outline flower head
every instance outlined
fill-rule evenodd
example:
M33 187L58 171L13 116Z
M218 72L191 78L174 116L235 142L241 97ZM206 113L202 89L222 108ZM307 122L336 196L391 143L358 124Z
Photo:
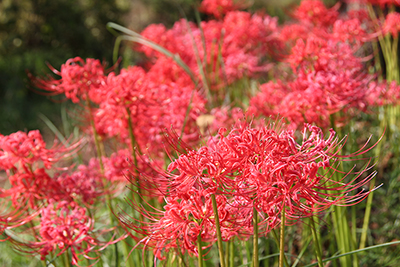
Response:
M140 244L154 248L157 257L162 257L161 252L182 246L196 255L196 238L201 235L202 240L212 243L216 240L215 220L209 220L213 215L210 202L211 195L216 195L218 213L220 217L222 236L227 240L234 236L246 237L252 233L252 209L256 209L262 219L260 225L262 234L266 234L280 223L280 216L284 209L289 224L327 209L333 205L352 205L364 199L369 193L362 190L352 195L349 193L357 190L371 180L374 174L361 178L363 171L356 173L356 177L348 181L344 181L351 173L344 174L339 180L332 179L331 173L336 171L335 167L338 161L360 155L369 150L364 148L352 154L344 156L338 155L343 144L336 138L335 132L331 129L328 137L324 137L323 132L320 128L306 124L299 142L295 131L287 130L280 122L266 126L254 126L248 123L238 123L231 131L221 128L217 136L213 138L205 145L197 149L190 149L173 135L169 135L170 142L180 156L170 164L166 172L158 172L164 179L148 179L166 200L165 210L146 211L143 206L133 202L132 206L140 211L146 220L133 222L126 213L122 213L121 220L125 226L132 229L138 234L136 238Z
M88 94L92 101L97 103L98 101L95 90L99 87L105 78L104 75L105 72L104 67L99 60L89 58L85 60L79 57L75 57L67 60L66 63L61 66L61 70L59 71L51 67L52 71L62 78L58 80L51 78L47 80L46 79L34 78L32 79L35 85L40 88L53 94L65 94L66 97L70 99L75 103L78 103L81 99L85 100Z

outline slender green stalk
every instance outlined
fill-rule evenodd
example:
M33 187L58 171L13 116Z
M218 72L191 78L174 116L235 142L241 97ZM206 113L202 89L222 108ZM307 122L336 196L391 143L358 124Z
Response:
M284 243L285 225L285 205L283 205L283 208L281 214L281 218L280 235L280 250L279 263L279 267L283 267L284 265L284 257L285 259L284 252Z
M302 249L298 255L296 259L292 265L291 267L296 267L297 265L300 261L302 257L307 249L310 242L311 242L312 238L308 238L302 245Z
M357 249L356 248L357 241L356 224L356 210L355 206L352 206L351 209L352 224L351 231L351 238L352 236L351 243L351 250ZM359 266L358 254L354 254L353 257L353 266L355 267Z
M372 246L364 248L365 249L359 249L345 253L328 258L324 259L323 262L328 262L339 258L348 256L354 254L381 247L389 246L394 245L400 244L400 241L393 241L395 242L390 242L382 244ZM318 265L318 263L313 263L305 266L303 267L310 267Z
M269 240L265 238L263 240L264 245L264 249L265 255L269 255L270 253L270 251ZM269 265L269 259L264 259L263 262L263 266L265 267L269 267L270 263Z
M359 249L363 249L364 248L366 244L369 225L369 222L371 214L372 204L374 193L373 189L375 186L375 179L371 179L373 180L370 183L370 192L368 196L365 211L360 241ZM375 156L379 159L381 159L382 155L382 147L386 140L386 136L384 135L378 144L375 150ZM379 111L383 113L383 118L381 118L380 125L380 132L384 132L386 127L387 109L382 109ZM379 173L383 173L383 167L381 163L379 166Z
M238 242L239 248L238 250L239 254L238 252L239 260L240 264L243 264L244 260L242 251L243 249L243 244L242 242Z
M113 28L119 30L123 32L128 35L122 35L118 38L120 38L118 45L123 40L127 40L141 44L149 47L161 53L175 61L190 77L193 82L197 85L197 80L195 76L189 67L182 60L179 55L172 53L163 47L155 43L144 38L139 34L132 31L124 27L111 22L107 23L107 28L111 31L118 36L118 32L117 34L114 30L113 32ZM114 52L116 49L114 46Z
M214 214L216 227L217 235L218 250L219 250L220 263L221 267L226 267L224 254L223 249L222 237L221 233L220 226L218 211L215 194L212 194L211 196L213 208L213 212Z
M99 161L101 173L104 174L104 167L102 159L103 154L101 149L99 137L95 127L91 104L89 98L88 93L86 96L86 103L89 110L90 120L94 136L95 144ZM130 251L126 242L122 242L124 255L127 260L126 266L129 267L133 267L135 266L131 257L129 257L130 253ZM109 208L108 210L111 223L113 225L115 224L115 220L114 216L112 212L112 202L110 194L106 194L106 201ZM115 250L116 255L115 253L116 258L115 259L117 266L119 265L119 259L118 252L117 243L114 244ZM118 227L117 229L117 235L118 233ZM104 182L103 185L104 187Z
M129 108L126 108L127 115L128 121L128 126L130 139L131 143L132 157L134 161L134 165L137 167L138 166L138 162L136 153L136 149L141 154L142 154L140 148L137 143L134 134L133 129L133 125ZM137 179L137 186L139 195L142 196L140 181L141 180ZM141 221L144 221L143 215L141 213L140 216ZM135 170L135 174L138 175L138 171L136 167ZM132 192L133 196L131 197L136 198L135 194L136 193ZM141 198L139 196L138 200L139 199L140 204L142 204Z
M201 234L199 234L197 238L198 254L198 267L204 267L203 260L202 246L201 241Z
M64 252L66 253L63 253L64 266L67 267L71 267L71 263L69 254L69 250L68 249Z
M234 267L234 240L231 240L229 243L229 267Z
M253 258L252 263L253 261L253 267L258 267L259 265L258 245L258 213L255 207L253 205Z
M243 241L245 245L246 253L247 261L249 262L253 262L249 260L252 258L251 254L250 245L248 241Z
M137 164L137 160L135 150L136 150L136 148L141 155L141 151L140 148L137 143L134 134L133 129L133 125L131 115L129 109L130 108L126 108L127 115L128 121L128 126L130 139L131 143L132 155L135 162L133 163Z
M100 142L99 138L94 122L94 118L91 105L88 94L86 94L86 104L89 110L90 121L94 137L95 144L98 158L100 166L101 172L103 175L104 173L104 167L102 159L103 154L100 146Z
M279 246L280 242L280 240L275 230L273 229L272 228L271 232L274 238L277 245ZM286 255L284 255L284 261L286 266L290 266L287 260Z
M311 230L312 232L315 248L316 256L317 254L318 265L319 267L323 267L322 260L322 254L320 242L318 236L317 231L314 220L313 216L311 216L310 219Z

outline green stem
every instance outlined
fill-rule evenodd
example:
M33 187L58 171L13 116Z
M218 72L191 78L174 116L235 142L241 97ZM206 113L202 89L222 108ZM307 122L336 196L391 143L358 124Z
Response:
M272 228L271 232L274 238L277 245L279 246L280 243L279 238L275 230L273 229ZM287 260L286 255L284 255L284 261L286 266L290 266Z
M317 254L318 265L319 267L323 267L322 260L322 254L320 242L318 236L317 231L313 217L312 215L310 218L311 229L313 236L315 246L316 256Z
M204 266L203 263L202 244L201 246L201 233L200 233L197 238L198 254L198 267L202 267Z
M250 262L251 262L250 260L252 256L251 255L250 245L248 241L243 241L245 246L247 261Z
M255 206L253 206L253 267L258 267L259 265L258 245L258 213Z
M280 236L280 250L279 263L279 267L283 267L284 266L283 264L285 256L284 253L284 242L285 224L285 205L283 205L283 208L281 214L281 219Z
M63 255L64 263L65 267L71 267L71 263L68 248Z
M234 267L234 240L231 240L229 243L229 267Z
M367 237L368 230L369 226L369 222L371 214L371 212L373 197L374 192L371 190L374 188L375 184L375 179L372 179L370 186L370 189L371 191L368 196L366 206L363 224L362 228L362 232L360 240L360 244L359 249L361 249L365 248Z
M131 143L132 155L135 162L135 164L137 164L137 160L135 150L138 149L138 151L141 155L142 154L139 146L138 145L134 135L133 129L133 125L131 115L129 109L130 108L126 108L127 115L128 121L128 126L130 139Z
M215 194L212 194L211 196L213 208L213 212L214 214L216 227L217 235L217 239L219 254L221 267L226 267L224 254L223 249L222 237L220 228L220 224L217 205Z
M86 94L86 104L89 110L90 121L94 137L95 144L96 148L97 154L99 161L101 172L103 175L104 173L104 167L102 159L103 153L102 155L102 151L100 147L100 143L98 134L95 126L93 113L92 111L92 107L89 98L88 94Z

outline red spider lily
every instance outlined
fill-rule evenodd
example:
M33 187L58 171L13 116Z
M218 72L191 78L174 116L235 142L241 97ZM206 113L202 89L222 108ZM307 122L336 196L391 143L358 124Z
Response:
M102 103L106 101L111 105L120 106L124 108L129 108L134 105L137 105L137 101L143 101L143 91L140 87L144 85L143 84L146 72L142 68L138 67L130 67L127 69L122 69L120 74L116 75L113 71L109 74L99 90L100 93L103 94L102 99Z
M39 168L33 171L24 167L24 171L18 172L8 178L12 187L4 191L3 196L10 196L14 207L18 207L26 204L27 202L30 208L35 209L51 199L58 200L69 199L68 195L58 182L47 174L43 168Z
M140 221L132 217L122 210L119 214L120 219L124 227L134 231L131 235L138 243L135 247L152 248L155 256L159 259L164 259L164 253L179 250L183 253L187 251L191 254L198 256L197 243L197 239L200 234L202 242L208 242L203 248L211 247L217 240L213 209L209 191L201 188L197 189L193 188L188 192L179 197L169 196L165 198L165 202L164 211L157 210L149 206L154 211L146 210L142 206L132 201L131 205L141 213L145 221ZM233 236L237 236L240 229L234 229L232 223L238 210L234 208L227 203L227 197L222 195L216 196L221 227L222 235L225 241L230 240Z
M57 179L50 176L46 171L63 158L67 158L74 154L84 141L84 138L80 141L68 147L67 148L55 141L53 147L47 149L45 144L38 130L27 133L21 132L14 133L7 136L0 135L0 157L1 159L0 168L5 169L8 174L11 187L8 189L2 189L1 193L2 197L10 197L14 207L16 208L27 204L30 208L35 209L45 203L50 199L61 200L65 199L70 200L68 193L62 188Z
M316 0L303 0L298 8L293 12L293 16L301 21L308 22L312 23L317 26L323 26L332 25L336 20L339 14L337 10L339 8L339 4L330 9L327 9L322 1Z
M228 12L240 9L246 8L247 6L246 2L242 0L203 0L200 6L199 10L202 12L213 15L215 18L220 19Z
M288 57L288 61L291 65L296 75L293 81L285 82L277 80L276 84L270 82L261 86L261 91L250 100L250 111L260 115L268 116L280 114L293 124L293 128L301 127L303 123L314 123L324 128L328 127L330 122L329 118L333 114L343 110L354 113L366 110L366 100L368 93L366 89L374 76L365 72L360 59L354 56L351 47L347 44L315 37L309 37L305 43L302 39L297 40L296 44L292 49L292 54ZM336 123L346 123L346 117L340 117ZM272 93L276 97L270 97Z
M374 81L369 84L367 101L369 105L373 106L394 105L399 105L400 103L400 85L398 85L396 81L392 81L389 85L386 81L378 82L380 83Z
M75 171L71 173L62 173L55 176L55 179L59 185L68 195L70 199L74 199L74 201L78 201L78 200L86 205L91 205L98 201L98 197L102 196L107 194L106 190L103 185L102 177L99 164L97 159L93 158L89 162L88 166L84 165L79 165Z
M307 73L312 70L316 71L325 70L332 70L341 69L350 70L355 69L359 70L362 69L361 60L353 55L353 51L350 46L344 43L340 43L334 40L327 40L323 38L315 37L308 37L305 42L299 38L296 43L296 44L292 49L292 51L287 60L291 65L292 69L296 72L296 69L305 69Z
M333 26L333 33L334 37L342 42L347 42L352 44L358 47L366 41L370 39L371 36L363 29L362 25L363 21L358 18L349 19L345 20L341 19L340 20L336 20Z
M36 217L39 213L39 211L31 211L27 205L22 205L18 207L10 206L8 199L2 198L0 204L0 235L4 233L8 234L4 231L13 229L19 227L28 223ZM8 237L4 240L0 240L0 242L6 241L11 237Z
M216 232L210 203L212 194L216 195L218 213L220 218L222 235L226 241L235 236L246 238L252 233L253 206L261 217L261 234L266 234L280 223L280 217L284 207L288 225L301 219L326 210L333 205L353 205L367 197L369 192L361 191L353 195L349 195L370 181L375 174L360 178L367 168L358 173L351 181L345 181L350 173L345 174L339 181L331 179L329 170L336 171L335 166L339 161L358 156L368 151L365 147L354 153L344 156L338 155L343 144L335 136L335 132L331 130L328 138L324 138L321 128L310 125L305 126L301 142L297 142L294 131L284 129L281 123L265 127L253 127L248 124L240 123L225 135L226 129L221 128L217 138L211 138L208 144L196 150L191 149L173 133L166 135L167 140L180 156L169 165L166 172L158 171L159 176L152 179L147 174L143 175L166 199L165 211L145 209L132 200L132 206L142 214L144 220L137 220L123 212L120 218L124 226L133 230L137 235L131 234L138 242L138 246L151 247L158 258L163 258L162 253L181 247L196 255L196 237L201 234L202 240L212 244L216 239Z
M400 6L400 1L398 0L361 0L363 1L358 0L355 2L360 3L369 3L374 5L378 5L382 8L385 8L383 7L393 5Z
M104 74L105 72L104 67L99 60L89 58L85 60L79 57L75 57L67 60L66 63L61 66L61 70L59 71L50 66L51 70L61 77L60 81L52 78L48 79L32 78L34 85L41 89L50 92L50 95L66 94L64 95L75 103L78 103L81 99L85 100L88 94L92 102L98 103L100 102L96 94L97 94L96 90L103 82L105 78Z
M176 79L167 75L181 75L178 73L169 73L174 71L174 67L167 67L156 64L146 74L141 68L131 68L122 72L117 76L110 74L105 84L100 88L104 93L104 100L94 112L94 120L97 132L101 135L107 137L116 137L123 142L131 146L131 140L129 132L129 120L130 120L136 142L135 146L141 149L147 149L152 156L158 155L163 148L159 141L162 139L161 133L164 128L171 125L178 130L183 128L183 138L186 140L193 139L193 136L197 136L198 131L195 123L196 119L204 110L205 100L195 88L192 81L183 79L187 84L183 85L182 79L179 84L175 82ZM190 104L190 109L188 115L187 112Z
M333 205L350 205L363 199L367 196L369 192L360 192L353 196L346 195L351 191L355 190L369 182L373 175L367 177L358 182L355 181L360 178L360 174L350 182L344 183L343 179L339 181L333 181L326 173L326 169L333 168L333 163L341 158L338 154L340 143L334 137L335 133L331 130L330 136L324 140L322 130L315 126L308 125L309 135L304 128L302 143L296 143L293 131L277 131L272 128L266 127L258 129L246 128L232 130L226 137L221 137L220 141L226 152L241 166L235 179L237 195L249 199L261 214L263 219L271 228L275 227L283 207L287 207L286 215L289 220L295 221L302 217L310 216L315 213L325 210ZM345 157L351 157L362 153L359 151L354 154Z
M247 12L232 11L227 13L223 20L219 21L211 20L207 22L202 22L199 28L193 23L182 20L176 22L172 29L168 30L163 25L151 25L141 33L146 38L164 47L171 52L180 56L180 57L198 77L198 80L202 80L201 73L204 71L208 82L211 88L216 90L245 76L255 77L258 73L268 71L271 65L265 61L260 55L272 55L276 54L277 48L282 46L279 40L277 19L265 15L251 14ZM159 60L166 57L148 47L142 47L138 48L148 56L155 57ZM204 70L201 70L198 62L198 58L206 66Z
M400 13L394 12L392 12L387 15L387 16L382 30L384 35L385 34L389 33L395 38L397 38L400 30Z
M113 229L106 229L102 230L97 233L94 230L94 221L87 215L87 211L73 202L61 201L63 202L52 202L46 207L41 209L40 225L36 227L40 230L36 237L36 242L29 243L28 247L40 254L43 260L50 252L55 252L57 256L70 251L72 258L72 264L78 266L82 256L88 259L97 259L99 256L93 258L90 254L94 253L96 254L107 246L121 240L124 236L115 240L104 242L100 241L95 237Z
M0 135L0 168L6 170L15 170L18 168L18 164L24 164L31 165L38 162L42 162L47 169L51 168L53 164L63 158L70 157L84 141L84 139L68 148L66 148L55 140L53 147L47 149L39 130L34 130L27 133L19 131L6 136Z

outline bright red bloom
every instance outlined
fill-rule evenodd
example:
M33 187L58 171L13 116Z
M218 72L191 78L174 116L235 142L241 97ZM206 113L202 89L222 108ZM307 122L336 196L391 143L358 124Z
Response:
M22 206L28 204L30 208L37 208L51 199L59 200L68 199L68 196L64 190L58 182L47 174L43 168L39 168L33 171L26 168L23 168L26 170L16 173L9 177L11 188L4 191L4 196L10 196L14 207Z
M364 178L359 182L354 183L361 175L357 175L351 182L344 183L343 179L339 181L334 181L326 174L328 169L332 168L336 161L341 159L337 156L340 143L335 138L335 134L332 129L330 135L326 140L318 127L307 125L303 132L303 140L299 143L295 141L294 131L276 130L270 127L256 128L241 128L233 129L226 137L222 136L218 145L223 153L229 155L228 159L233 160L240 166L235 179L237 193L235 195L247 198L249 203L253 203L263 219L268 226L266 230L273 228L279 221L279 215L285 205L288 220L295 221L299 219L327 209L333 205L347 205L359 201L367 196L369 192L361 192L349 197L347 193L360 187L372 179L373 175ZM351 157L363 153L359 151L345 157Z
M172 195L165 198L165 202L164 211L154 210L145 210L136 203L132 203L135 208L141 212L146 220L145 222L138 221L123 211L119 214L120 219L124 226L131 229L136 233L131 236L138 242L137 247L153 249L154 255L159 259L165 259L164 255L170 251L181 250L181 253L189 252L191 254L198 256L197 243L197 238L200 234L202 242L207 242L204 248L210 247L217 241L213 209L212 203L209 190L203 189L201 185L198 189L194 188L178 197ZM222 238L226 241L230 240L233 236L237 236L240 230L245 231L242 224L231 225L239 213L239 208L231 206L228 202L227 196L217 194L216 199L221 227ZM246 233L251 232L247 228ZM137 223L132 223L133 219Z
M98 90L102 95L101 98L102 99L101 103L106 102L110 103L111 105L120 106L124 108L129 108L134 105L137 105L137 101L143 101L144 96L143 91L140 87L143 86L143 81L145 77L145 72L142 68L138 67L130 67L127 69L122 69L120 74L116 75L113 71L108 75L104 82L101 86L103 87Z
M87 211L73 202L54 202L41 210L41 219L39 227L39 235L36 237L38 241L30 243L30 247L39 253L43 260L49 253L54 252L58 256L70 250L72 258L71 264L78 266L80 260L82 260L81 256L90 259L94 259L88 255L91 252L96 252L108 245L113 243L114 241L106 243L98 241L94 229L94 221L87 215ZM106 230L102 230L101 232L106 232ZM101 248L102 244L105 246Z
M172 29L168 30L162 25L151 25L142 32L142 36L162 46L174 54L178 54L196 76L199 81L202 81L202 77L201 72L204 71L210 88L217 90L228 84L246 76L254 77L261 72L267 72L271 65L265 62L265 55L272 55L276 54L277 48L282 46L279 40L277 19L265 15L251 14L247 12L233 11L227 13L223 20L219 21L212 20L207 22L202 22L199 28L193 23L182 20L175 23ZM146 55L156 57L157 61L164 57L161 53L154 51L148 47L141 46L140 50L146 53ZM204 70L201 70L202 66L198 65L198 60L202 61Z
M374 81L369 84L367 101L369 105L373 106L394 105L400 105L400 85L398 85L396 81L392 81L389 85L386 80L379 83Z
M33 81L36 86L44 90L51 92L51 94L65 94L66 97L70 99L75 103L78 103L81 99L85 100L88 94L92 102L99 103L100 101L96 95L96 90L101 84L105 78L104 75L105 72L104 67L99 60L88 58L86 61L79 57L68 59L61 67L62 70L58 71L52 67L53 72L62 78L58 80L52 78L47 80L44 79L34 78Z
M358 0L355 2L359 3L360 2L365 3L369 3L373 5L378 5L383 8L386 6L393 5L395 5L400 6L400 1L398 0L364 0L362 1Z
M333 33L334 37L342 42L348 42L354 44L358 46L368 40L369 36L362 26L362 21L358 18L352 18L354 19L341 20L337 20L334 22L333 29Z
M232 11L245 8L247 6L245 2L242 0L203 0L200 6L199 10L202 12L213 15L215 18L220 19L227 13L231 11Z
M60 188L62 188L74 201L78 201L78 200L82 203L91 205L101 196L107 193L103 187L102 177L101 172L100 165L96 158L92 158L89 162L88 166L84 165L79 165L75 171L71 173L62 173L56 176L55 179L59 184Z
M336 6L330 9L327 9L322 1L316 0L303 0L298 8L293 12L293 16L299 20L312 23L317 26L325 26L332 25L336 20L339 14L337 10L339 6Z
M389 33L395 38L397 38L400 30L400 13L394 12L392 12L387 15L385 22L383 26L383 34L385 34Z
M205 100L195 88L193 83L184 72L169 59L162 58L146 73L140 68L130 68L117 75L111 73L108 77L106 82L101 88L105 99L94 112L94 120L97 132L102 136L109 137L116 137L130 147L131 140L129 132L129 119L131 120L136 146L143 150L146 149L152 156L157 155L165 149L160 142L162 138L161 134L164 129L172 127L181 130L184 126L182 138L186 141L193 139L197 140L198 132L195 122L197 118L204 110ZM186 113L190 105L190 111Z
M366 89L374 76L365 72L361 59L354 56L354 52L348 44L316 37L309 37L305 43L301 38L297 40L292 52L287 59L296 75L282 80L277 80L275 84L270 82L260 87L261 91L250 100L249 111L258 115L271 116L281 115L291 123L293 128L300 127L305 123L313 123L327 129L330 125L330 115L342 110L355 113L366 110L366 100L368 93ZM346 123L346 117L342 117L335 123Z
M166 199L165 211L146 210L134 201L131 205L142 214L145 220L132 223L132 218L125 213L120 217L124 225L139 234L135 238L144 248L148 246L154 249L154 253L158 258L162 258L162 253L167 252L173 248L182 248L196 254L196 239L199 234L202 239L212 244L216 239L214 220L210 219L213 215L210 202L212 194L216 195L218 213L220 217L222 235L226 241L235 236L246 237L252 233L252 211L254 206L262 219L260 234L266 234L280 223L280 214L284 208L289 224L327 209L333 205L353 205L365 198L369 192L361 191L352 195L348 194L359 189L373 178L373 174L360 179L365 170L360 172L350 181L344 181L349 173L339 180L332 180L328 170L336 171L335 166L338 161L357 156L369 150L364 148L350 155L338 156L342 143L338 141L332 129L327 139L323 135L322 130L316 126L306 125L302 133L303 137L300 143L296 141L295 132L283 129L281 124L259 127L254 127L245 123L240 123L226 134L226 129L221 128L217 137L211 138L208 144L196 150L191 149L179 140L175 140L176 136L168 134L169 142L180 155L168 167L167 172L158 172L164 178L144 176Z
M30 210L27 205L22 205L19 207L10 206L9 200L0 196L0 236L7 230L19 227L26 224L32 220L37 216L39 212ZM7 240L0 240L0 242L8 240ZM2 191L0 188L0 193ZM29 209L29 214L28 212Z
M65 148L56 141L51 149L47 149L39 130L34 130L27 133L19 131L6 136L0 135L0 168L4 170L16 169L18 164L27 164L31 165L36 162L43 162L44 166L48 169L56 162L62 158L68 156L71 149L76 148L78 144L69 149Z

